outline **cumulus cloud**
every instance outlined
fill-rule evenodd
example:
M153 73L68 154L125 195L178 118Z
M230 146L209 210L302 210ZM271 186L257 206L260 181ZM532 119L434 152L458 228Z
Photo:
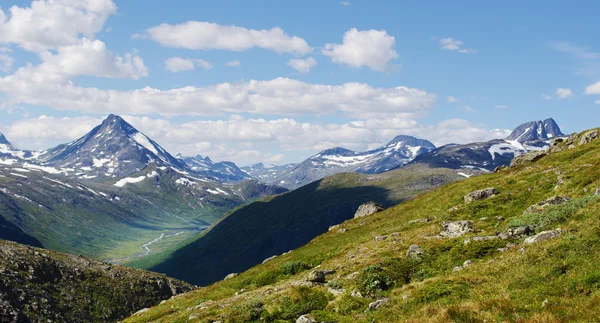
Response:
M230 67L237 67L241 66L241 62L238 60L232 60L234 61L230 61L225 64L225 66Z
M441 44L441 48L445 50L456 51L460 53L474 53L478 52L478 51L474 49L470 49L462 48L463 42L459 40L457 40L451 37L447 37L449 38L441 38L439 41L440 46Z
M91 87L81 87L61 78L49 82L37 76L46 74L36 72L46 69L42 63L41 66L20 68L15 74L0 78L0 92L5 92L11 104L29 104L46 106L59 110L71 110L90 113L157 114L168 116L181 115L214 115L226 112L241 113L241 112L272 115L290 114L303 115L323 115L337 113L357 116L384 115L409 116L424 115L433 105L437 96L420 89L399 86L394 88L375 88L363 83L346 83L342 85L311 84L287 78L280 78L264 81L253 80L239 83L223 83L205 87L189 86L167 90L161 90L149 87L129 91L107 90Z
M257 30L231 25L227 26L214 23L195 21L189 21L181 24L173 25L164 23L147 29L145 35L134 35L133 38L149 38L163 46L175 48L183 48L195 50L220 49L220 50L241 51L256 47L271 50L280 53L290 53L302 55L311 52L312 48L308 45L306 41L300 37L287 35L281 28L277 27L267 30Z
M100 31L108 17L116 12L117 8L113 0L80 0L76 1L64 0L40 0L32 2L30 7L24 7L12 6L6 13L0 8L0 43L13 43L28 51L39 52L79 43L80 36L84 35L88 38L93 38L94 34Z
M346 1L340 1L339 3L344 6L350 6L351 4L350 2Z
M448 96L447 98L447 102L452 103L458 102L458 99L456 97L452 96Z
M200 59L193 59L177 57L169 57L165 62L165 67L168 71L176 73L177 72L182 72L184 71L193 70L198 67L205 69L209 69L214 68L212 64L204 60Z
M312 68L317 65L317 61L312 57L308 57L307 59L292 59L288 61L287 65L294 69L295 70L302 73L309 73Z
M573 95L573 91L571 89L563 88L558 88L555 93L558 98L560 99L564 99L569 97Z
M585 92L585 94L600 94L600 82L596 82L596 83L590 85L586 87Z
M0 71L7 73L11 70L14 63L14 58L6 54L1 54L0 52Z
M321 150L337 146L341 146L361 151L383 144L400 134L412 135L430 140L437 145L472 142L506 137L511 130L499 129L488 130L482 125L459 119L449 119L433 125L423 125L412 119L398 118L371 118L338 124L323 124L302 122L289 118L283 118L268 120L263 118L249 119L236 115L224 120L197 120L179 124L166 119L160 119L125 115L124 118L139 130L154 139L172 153L180 152L186 155L202 154L218 160L232 160L243 165L260 161L279 161L283 159L282 153L298 152L305 158ZM84 134L101 122L101 118L86 117L60 118L42 116L38 118L33 118L16 121L4 129L5 134L18 145L23 142L39 144L60 141L64 142L76 139ZM26 148L47 148L43 147L23 147Z
M360 31L353 27L345 33L342 44L334 44L332 43L326 44L322 52L326 56L330 57L333 62L356 68L366 66L373 70L381 72L389 70L391 66L389 62L399 57L394 48L395 44L395 38L387 33L385 30L368 30Z

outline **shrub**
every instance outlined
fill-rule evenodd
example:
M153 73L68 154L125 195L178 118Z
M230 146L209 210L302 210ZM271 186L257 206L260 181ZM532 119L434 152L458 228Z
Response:
M300 316L316 310L323 310L327 306L328 301L325 293L321 291L302 286L293 288L290 295L283 297L277 311L274 315L275 317L286 320L295 320Z
M532 226L540 230L552 229L557 224L563 222L574 215L580 210L597 201L599 197L595 196L586 196L571 201L561 205L553 206L548 206L540 212L528 213L510 220L508 226L511 227L518 227L528 225Z
M437 281L427 285L420 289L416 294L415 298L418 302L423 303L429 303L440 299L449 297L456 298L463 298L468 296L469 291L469 287L465 282L447 281Z
M283 274L286 275L294 275L300 272L311 268L309 265L303 262L299 261L288 261L282 265L280 269Z
M256 321L260 319L264 311L264 303L258 299L254 299L237 305L232 306L231 311L228 316L228 321L235 322L247 322Z
M274 271L272 270L270 271L266 271L261 273L257 275L252 279L252 283L258 287L260 287L272 284L276 282L278 278L278 271Z
M382 267L377 265L372 265L374 266L369 266L363 269L359 275L357 281L358 289L365 294L373 296L379 291L387 290L393 286L394 282L389 273L386 272Z
M342 287L339 281L337 280L330 280L327 284L327 286L332 288L335 289L342 289Z
M348 295L343 295L336 305L336 309L339 314L345 315L349 315L353 312L361 309L366 307L367 303L365 299L359 298L355 298Z

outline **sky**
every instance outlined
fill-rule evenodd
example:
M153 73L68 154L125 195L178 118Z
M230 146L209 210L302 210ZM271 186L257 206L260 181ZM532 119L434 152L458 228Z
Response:
M119 115L174 154L210 156L214 160L231 160L242 166L258 162L281 164L300 161L321 150L337 146L360 151L377 147L400 135L411 135L432 141L436 145L473 142L505 137L520 123L553 117L566 134L600 126L600 43L598 39L600 3L593 1L464 1L276 1L198 1L38 0L34 1L4 0L0 1L0 130L14 145L22 149L40 150L79 138L112 113Z

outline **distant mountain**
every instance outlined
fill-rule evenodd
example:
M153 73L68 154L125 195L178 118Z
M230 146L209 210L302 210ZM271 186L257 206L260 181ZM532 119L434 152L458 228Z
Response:
M325 150L309 158L288 171L280 174L272 179L268 182L288 188L296 188L330 175L342 172L357 172L369 174L381 173L405 164L409 162L419 155L435 149L435 146L429 141L409 136L398 136L385 145L376 149L363 152L356 152L340 147Z
M274 183L279 177L293 169L298 164L272 165L265 165L262 163L259 163L248 166L242 167L241 170L249 174L256 179L263 182L268 183Z
M12 146L11 144L1 132L0 135L0 145Z
M203 158L200 154L194 157L187 157L179 155L177 157L185 162L192 171L196 173L200 173L217 179L225 182L230 181L234 182L251 179L254 177L239 168L235 163L226 161L214 163L208 156Z
M152 163L164 167L171 167L181 170L186 170L186 163L174 157L159 145L118 116L110 114L101 124L79 139L70 143L61 145L43 152L38 156L38 161L50 166L59 168L72 169L80 175L88 178L95 177L115 177L126 176L136 173Z
M525 123L516 128L505 140L514 140L523 143L530 142L538 140L545 140L553 138L560 137L564 136L556 122L551 118L541 121L534 121Z
M523 124L519 126L505 139L496 139L485 142L479 142L459 145L453 144L440 147L432 151L423 154L415 158L411 164L426 164L432 167L465 168L471 168L489 171L493 171L496 167L509 165L513 158L526 152L545 149L549 147L551 139L564 136L557 124L553 119L547 119L543 121L534 121Z

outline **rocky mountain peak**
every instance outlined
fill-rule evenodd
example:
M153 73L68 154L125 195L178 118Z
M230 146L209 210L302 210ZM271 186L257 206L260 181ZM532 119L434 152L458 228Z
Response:
M11 146L11 144L1 132L0 134L0 144L4 145Z
M523 143L531 141L541 140L545 140L556 137L564 136L556 122L551 118L542 121L541 120L533 121L522 124L513 130L513 131L505 140L514 140Z
M335 147L323 151L318 154L317 156L321 156L326 155L324 156L335 155L348 156L356 154L355 153L355 152L351 150L340 147Z

